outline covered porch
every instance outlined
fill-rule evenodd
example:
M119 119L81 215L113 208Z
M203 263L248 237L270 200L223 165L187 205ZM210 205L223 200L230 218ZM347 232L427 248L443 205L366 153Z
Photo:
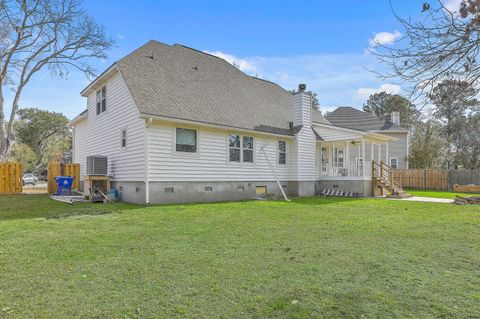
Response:
M321 139L317 139L317 157L318 161L317 166L318 169L317 174L317 179L329 179L333 178L344 179L370 179L372 171L370 166L372 161L383 162L388 163L389 155L389 143L396 139L382 134L345 129L325 127L313 127Z

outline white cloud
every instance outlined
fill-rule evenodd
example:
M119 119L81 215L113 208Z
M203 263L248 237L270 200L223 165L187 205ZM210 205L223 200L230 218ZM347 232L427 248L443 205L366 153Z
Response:
M126 38L126 36L122 34L119 34L118 36L117 34L117 38L120 40L122 40Z
M239 58L233 55L229 54L219 51L203 51L206 53L216 56L225 60L231 64L236 66L242 71L246 73L249 73L258 74L258 68L250 58Z
M370 40L370 47L376 47L380 45L387 45L392 44L396 41L400 39L403 35L398 31L394 31L393 33L389 32L381 32L374 34L374 35Z
M368 99L370 95L384 91L384 92L392 94L398 94L402 91L400 86L395 84L386 83L381 85L378 89L372 88L359 88L356 93L356 97L359 99L364 100Z
M443 0L442 2L445 8L449 11L453 13L454 12L458 12L460 7L462 0Z

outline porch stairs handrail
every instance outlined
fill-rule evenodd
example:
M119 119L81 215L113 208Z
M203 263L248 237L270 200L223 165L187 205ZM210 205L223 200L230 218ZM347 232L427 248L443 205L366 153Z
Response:
M371 174L372 178L372 195L375 195L375 191L378 186L382 189L382 196L385 190L389 193L387 196L400 197L407 197L410 195L403 191L401 183L401 177L399 176L397 181L395 181L394 171L393 168L386 164L382 161L378 162L372 160Z

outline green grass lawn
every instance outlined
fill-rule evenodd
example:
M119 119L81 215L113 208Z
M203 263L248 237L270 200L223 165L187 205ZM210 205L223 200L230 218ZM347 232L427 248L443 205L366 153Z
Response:
M123 204L105 206L101 204L71 205L54 202L42 196L2 196L0 200L0 318L259 318L272 317L295 318L478 318L480 311L480 207L371 199L309 198L285 202L253 201L249 202L142 207Z
M455 199L457 195L458 196L480 196L480 195L476 194L472 194L458 193L445 191L423 190L409 189L404 190L413 196L428 197L436 198Z

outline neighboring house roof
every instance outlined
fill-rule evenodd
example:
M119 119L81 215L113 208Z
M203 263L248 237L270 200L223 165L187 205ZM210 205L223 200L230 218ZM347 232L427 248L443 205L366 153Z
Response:
M332 112L327 114L326 117L330 123L336 126L353 129L367 131L383 131L408 132L408 130L398 125L388 121L383 120L370 113L359 110L352 107L340 107Z
M145 116L157 116L240 128L280 134L293 135L294 133L289 124L293 119L293 95L275 83L249 76L221 58L177 44L171 46L152 40L114 64L124 79L141 114ZM311 114L314 122L329 123L318 110L313 109Z

